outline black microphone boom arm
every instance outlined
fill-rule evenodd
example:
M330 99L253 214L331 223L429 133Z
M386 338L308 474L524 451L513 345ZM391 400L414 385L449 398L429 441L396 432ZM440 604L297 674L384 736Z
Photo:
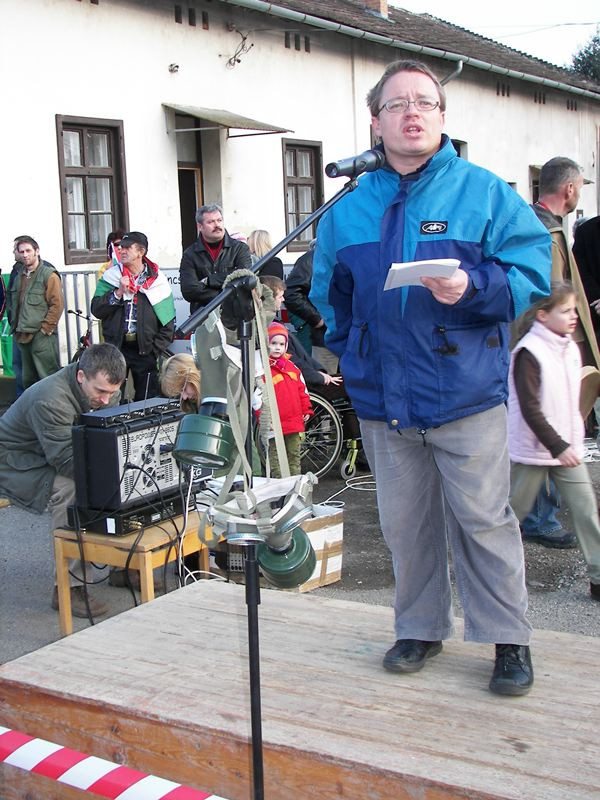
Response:
M352 179L347 183L328 201L312 213L298 226L276 245L250 269L255 273L259 273L263 266L282 250L301 233L309 227L344 196L356 188L358 184L356 180ZM235 286L229 285L207 304L190 315L175 332L175 337L180 339L186 337L207 319L211 312L220 306L230 295L235 290Z

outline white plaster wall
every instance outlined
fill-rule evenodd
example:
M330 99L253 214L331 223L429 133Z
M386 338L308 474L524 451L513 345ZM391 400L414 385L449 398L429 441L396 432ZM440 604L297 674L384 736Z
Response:
M198 27L173 22L173 3L162 0L101 0L97 7L84 0L0 0L0 47L1 93L5 124L2 129L0 215L3 222L4 263L10 263L12 236L29 232L41 242L42 254L60 268L64 268L55 114L123 120L131 228L144 230L150 238L150 256L165 266L177 266L181 254L175 134L167 134L163 102L221 108L293 130L286 137L322 142L324 163L368 149L370 119L363 99L387 62L402 56L402 52L308 28L300 30L310 36L311 54L283 48L284 22L218 2L198 3ZM596 179L596 127L600 122L600 108L578 98L579 113L566 111L566 95L547 91L547 105L537 107L532 101L533 84L517 91L513 80L511 99L496 98L496 77L467 69L448 85L447 133L468 142L470 159L517 183L518 191L529 200L528 167L561 153L582 162L588 177ZM221 132L220 166L216 160L204 165L208 184L217 185L221 173L221 192L227 228L248 233L257 226L269 229L275 242L285 235L281 134L229 139ZM228 20L249 35L254 46L232 70L225 65L241 38L225 27ZM585 187L581 203L586 216L597 213L597 186ZM330 197L344 182L324 178L325 196ZM433 66L441 75L453 71L452 62L439 62ZM201 10L209 12L210 31L201 30ZM177 74L167 71L171 62L180 65ZM292 252L283 259L290 264L298 255Z
M596 181L595 130L600 120L600 107L577 96L578 112L568 111L566 107L567 94L524 82L518 84L511 80L511 97L496 96L496 76L483 76L487 86L481 87L482 74L466 69L462 76L447 85L448 109L446 116L446 130L451 137L467 141L469 146L469 159L491 170L509 182L516 183L517 191L529 202L529 165L541 165L554 156L568 156L582 165L585 177ZM583 190L580 205L586 215L597 213L596 190L592 188ZM533 97L534 90L544 90L547 104L535 104Z

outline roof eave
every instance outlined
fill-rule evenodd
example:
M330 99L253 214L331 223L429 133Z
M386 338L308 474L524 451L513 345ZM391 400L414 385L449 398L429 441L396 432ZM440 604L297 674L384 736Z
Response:
M282 7L264 0L221 0L221 2L261 12L284 19L340 34L399 49L456 62L460 61L474 68L556 89L592 99L600 102L600 91L596 92L585 88L500 66L465 55L413 43L371 32Z

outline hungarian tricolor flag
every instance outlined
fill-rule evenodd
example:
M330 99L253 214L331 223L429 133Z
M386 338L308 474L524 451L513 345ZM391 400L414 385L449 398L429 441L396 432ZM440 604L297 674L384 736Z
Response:
M167 279L155 263L144 257L144 264L150 274L143 284L124 294L124 300L137 303L137 293L140 292L147 297L161 325L166 325L175 318L175 307L171 288ZM119 287L122 275L130 275L130 286L135 284L133 277L127 268L118 261L113 250L113 264L103 274L96 287L95 296L102 296L108 292Z

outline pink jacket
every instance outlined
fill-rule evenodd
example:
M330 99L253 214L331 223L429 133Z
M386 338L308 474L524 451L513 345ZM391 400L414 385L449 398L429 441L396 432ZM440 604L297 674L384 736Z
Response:
M584 425L579 408L581 372L581 358L579 349L570 336L558 336L536 320L531 329L518 343L512 353L509 376L508 423L509 454L512 461L525 464L550 465L560 465L560 461L552 456L535 435L522 416L515 387L513 372L515 355L522 349L527 349L536 359L540 365L541 373L540 402L542 411L548 422L565 442L569 442L579 457L583 459L584 447Z

